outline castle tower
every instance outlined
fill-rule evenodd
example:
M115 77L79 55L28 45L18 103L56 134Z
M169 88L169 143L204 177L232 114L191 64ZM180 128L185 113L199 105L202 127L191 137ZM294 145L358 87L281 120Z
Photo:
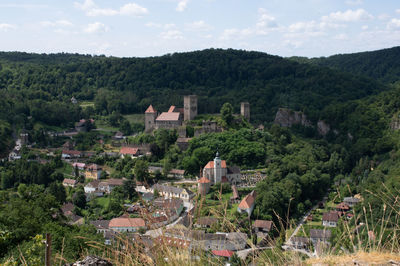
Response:
M221 159L219 157L219 151L218 153L217 151L216 156L214 159L214 184L221 182L222 174L222 170Z
M157 111L150 105L145 112L145 132L151 132L155 127L155 120L157 117Z
M249 102L241 102L241 114L246 120L250 122L250 106Z
M210 180L205 177L203 177L198 180L198 190L200 194L200 195L204 196L209 192L210 188Z
M198 113L197 106L197 95L185 95L184 98L184 121L193 120L197 114Z

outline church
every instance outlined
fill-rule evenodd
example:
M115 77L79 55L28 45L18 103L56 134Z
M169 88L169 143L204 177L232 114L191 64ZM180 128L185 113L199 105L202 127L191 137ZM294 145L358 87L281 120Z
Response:
M212 184L228 182L231 184L236 184L240 183L241 179L241 177L240 168L236 166L230 166L228 167L225 160L221 160L219 156L219 153L217 152L215 157L213 161L209 161L206 165L203 170L203 177L207 178Z

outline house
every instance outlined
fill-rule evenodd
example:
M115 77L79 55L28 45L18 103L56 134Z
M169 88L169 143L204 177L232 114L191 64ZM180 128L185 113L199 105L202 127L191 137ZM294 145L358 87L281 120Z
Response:
M331 231L328 229L323 229L325 230L319 229L310 229L310 238L314 245L315 245L319 242L327 243L329 240L331 236Z
M66 217L68 222L66 223L73 225L80 225L84 224L84 218L72 212L75 207L72 203L66 203L61 207L61 211L65 217Z
M343 201L346 204L350 207L352 207L356 205L360 202L360 199L355 197L345 197Z
M235 166L229 167L228 168L225 160L221 160L219 156L219 153L217 152L215 157L213 161L209 161L204 167L203 172L203 176L210 180L212 185L213 184L220 183L225 178L228 182L232 184L236 184L240 182L241 181L241 177L240 168L239 168Z
M200 194L200 195L204 196L208 193L210 189L211 181L205 177L203 177L198 180L198 190Z
M150 225L148 226L152 229L156 229L159 228L168 224L169 220L167 216L163 215L159 216L153 217L151 217L149 221Z
M87 193L95 193L95 192L103 194L99 189L99 185L100 181L98 180L94 180L90 182L84 186L84 192Z
M255 222L253 224L253 228L256 234L259 232L267 233L271 230L273 222L272 221L264 220L255 220Z
M99 233L105 233L109 230L109 226L110 220L96 220L94 221L90 221L90 225L91 223L96 229L98 234Z
M232 185L231 187L233 195L232 196L230 199L231 203L235 203L239 202L240 199L238 191L236 185Z
M102 168L96 164L92 164L86 167L85 176L86 179L92 179L99 180L102 172Z
M195 227L202 228L210 228L214 225L217 225L218 223L218 219L215 217L199 217L196 222Z
M337 212L327 212L329 213L324 213L322 218L322 222L323 226L330 227L336 227L339 217Z
M77 185L78 181L73 179L65 178L63 181L63 186L68 187L75 187Z
M291 238L290 237L291 246L292 246L296 249L308 249L310 243L310 239L306 237L303 237L295 236Z
M183 179L184 177L185 170L177 169L171 169L168 174L168 177L172 178Z
M247 195L246 196L240 203L237 209L239 213L241 213L245 212L250 216L254 208L255 204L256 193L253 189L253 191Z
M104 180L99 183L98 188L99 190L104 192L108 194L110 194L112 190L116 187L121 186L123 186L124 180L125 179L118 179L112 178L110 179Z
M17 160L21 159L21 153L19 149L13 149L9 154L8 159L9 157L9 161Z
M148 202L153 200L154 198L154 194L150 192L146 193L145 192L142 196L142 198L143 200Z
M336 210L339 212L341 212L345 213L350 210L349 204L348 206L346 203L342 202L336 206Z
M154 191L158 191L159 194L165 198L179 198L185 201L188 201L194 197L194 193L189 190L183 188L170 186L158 184L154 184L149 190L152 194Z
M73 142L68 140L68 141L65 142L62 146L63 149L66 150L73 150L74 148L74 144Z
M74 169L77 168L80 170L84 170L86 166L86 165L87 164L83 163L76 162L72 164L72 166Z
M139 148L127 147L122 147L119 152L121 158L129 157L133 158L137 158L140 154L140 152Z
M69 150L63 150L61 156L62 154L62 159L69 159L78 158L82 157L82 153L81 151Z
M124 134L121 132L120 131L116 132L116 134L111 138L114 140L120 140L125 139Z
M157 198L153 203L154 206L159 209L152 215L155 217L164 215L168 217L168 221L173 221L177 219L183 210L184 206L183 201L182 199L174 198L169 199Z
M146 229L145 222L142 218L126 218L121 217L117 218L114 218L110 221L109 226L110 229L117 232L135 232L141 229Z

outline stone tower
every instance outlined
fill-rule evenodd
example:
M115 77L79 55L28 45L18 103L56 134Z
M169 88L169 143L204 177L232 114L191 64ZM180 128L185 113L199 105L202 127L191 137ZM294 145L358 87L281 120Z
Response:
M241 102L241 114L249 123L250 121L250 106L249 102Z
M195 116L197 116L198 111L197 108L197 95L185 95L184 98L184 121L193 120Z
M151 132L154 128L155 130L155 121L157 117L157 111L150 105L145 112L145 132Z
M217 151L216 156L214 159L214 184L221 182L222 176L222 169L221 160L219 156L219 151L218 153Z

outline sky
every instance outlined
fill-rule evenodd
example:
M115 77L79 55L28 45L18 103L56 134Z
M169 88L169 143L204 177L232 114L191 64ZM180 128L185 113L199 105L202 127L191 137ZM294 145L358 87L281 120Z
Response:
M230 48L265 52L273 55L319 57L342 53L349 53L382 49L400 45L400 0L168 0L71 0L0 0L0 51L19 51L39 53L54 53L61 52L102 55L122 57L138 57L157 56L169 53L199 50L210 48Z

